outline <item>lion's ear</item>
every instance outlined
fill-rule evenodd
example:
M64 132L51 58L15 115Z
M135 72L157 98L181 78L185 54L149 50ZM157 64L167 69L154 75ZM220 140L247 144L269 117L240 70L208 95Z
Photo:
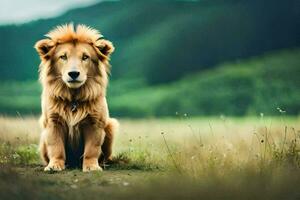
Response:
M42 59L46 59L46 60L50 58L49 53L54 46L54 44L52 40L48 39L44 39L37 41L34 47L38 53L41 58Z
M112 43L112 42L109 41L104 39L101 39L97 41L95 45L98 51L97 52L101 58L102 57L109 59L110 55L113 53L115 48L114 47Z

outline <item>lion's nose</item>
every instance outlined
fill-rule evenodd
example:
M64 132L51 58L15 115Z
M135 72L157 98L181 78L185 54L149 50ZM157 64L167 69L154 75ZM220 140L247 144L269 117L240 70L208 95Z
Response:
M68 72L68 74L74 81L80 74L80 72L76 71L70 71L72 72Z

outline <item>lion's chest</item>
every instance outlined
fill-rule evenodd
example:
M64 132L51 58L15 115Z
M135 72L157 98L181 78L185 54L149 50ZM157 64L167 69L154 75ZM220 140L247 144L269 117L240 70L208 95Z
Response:
M77 128L76 127L80 126L81 123L85 122L89 122L95 124L99 123L103 124L107 118L108 116L107 106L106 101L99 101L101 100L94 101L90 101L78 103L74 103L63 101L55 100L57 101L54 101L50 102L49 106L46 112L48 116L54 115L61 119L66 126L67 126L70 133L72 135L77 132ZM90 119L88 120L85 119Z
M76 127L80 124L80 122L84 120L89 114L91 114L89 109L82 105L76 105L76 106L69 103L67 103L57 102L53 108L52 114L53 113L57 113L63 120L68 127L69 131L71 132L75 132Z

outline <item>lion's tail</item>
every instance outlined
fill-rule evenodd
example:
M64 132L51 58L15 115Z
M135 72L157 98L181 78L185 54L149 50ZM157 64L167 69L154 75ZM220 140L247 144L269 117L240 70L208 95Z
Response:
M105 130L106 135L105 136L104 142L102 146L102 153L103 153L101 157L106 161L112 160L112 153L113 143L115 135L118 131L119 127L119 122L114 118L109 118L106 125L104 130Z

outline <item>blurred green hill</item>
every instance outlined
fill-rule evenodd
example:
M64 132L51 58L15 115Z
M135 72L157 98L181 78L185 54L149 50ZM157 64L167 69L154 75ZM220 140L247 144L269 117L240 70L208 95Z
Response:
M157 116L174 115L175 112L186 113L193 115L214 115L218 114L239 115L253 114L264 112L271 114L277 114L276 107L281 107L287 110L288 114L299 114L300 108L299 81L300 71L299 56L300 36L300 2L296 0L263 0L219 0L211 1L207 0L191 1L159 0L147 1L141 0L104 1L92 6L69 11L59 17L34 21L26 24L0 26L0 71L4 81L0 87L0 113L13 113L17 110L22 113L39 112L39 87L36 82L39 60L33 48L34 43L52 28L57 25L72 22L76 24L83 23L101 30L104 35L116 45L116 51L112 59L112 82L109 92L112 113L121 116Z
M112 86L110 92L109 98L111 107L111 112L116 115L129 116L173 116L186 114L190 116L205 115L231 115L235 116L254 115L259 115L263 113L266 115L277 115L281 114L296 115L300 113L300 58L300 49L297 50L283 51L252 58L241 62L227 63L218 66L214 69L198 73L188 76L183 79L170 84L144 88L140 87L141 83L139 84L134 83L125 90L116 92L117 87Z
M283 114L294 115L298 115L300 110L300 81L299 77L300 71L300 49L276 52L253 58L242 61L222 64L211 70L208 70L191 75L170 84L148 86L143 79L123 79L112 82L108 91L108 99L112 116L133 117L170 116L182 115L186 114L190 116L205 115L230 115L234 116L253 115L258 115L262 113L266 115L278 115ZM23 113L30 113L35 114L40 112L40 94L41 90L37 81L29 81L27 82L6 82L0 86L0 113L16 114L16 112Z

